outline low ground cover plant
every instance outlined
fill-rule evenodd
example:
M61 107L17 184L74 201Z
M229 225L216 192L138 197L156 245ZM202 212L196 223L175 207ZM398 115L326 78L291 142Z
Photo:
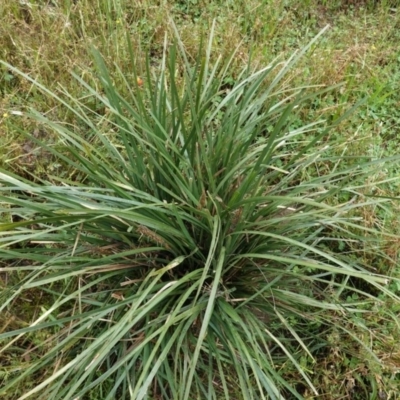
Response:
M61 103L74 118L74 124L62 124L32 109L27 115L57 139L51 143L40 135L27 134L32 145L45 151L50 163L57 163L56 173L46 177L18 176L5 169L0 171L1 212L9 219L0 225L2 271L13 284L2 291L1 312L39 292L47 304L26 327L1 332L3 355L18 348L25 363L17 369L10 366L1 394L20 391L26 377L37 376L37 384L19 395L20 400L27 398L65 399L98 398L104 399L209 398L282 399L321 395L306 369L333 346L328 339L344 332L361 347L373 365L380 365L372 345L358 333L369 331L359 318L383 303L382 294L394 302L400 301L390 289L391 278L374 265L391 259L379 249L385 229L364 224L361 211L369 207L384 209L391 199L372 196L375 189L391 180L376 172L398 159L381 160L367 156L351 157L346 154L347 137L333 140L329 135L356 107L349 106L346 112L290 128L304 106L337 87L293 87L284 79L303 55L313 50L318 38L286 61L279 60L256 71L249 65L233 78L230 68L235 57L211 61L213 34L192 60L177 35L166 39L160 64L154 66L149 56L145 75L138 76L134 51L130 47L132 74L110 75L100 54L93 50L100 86L91 85L74 73L87 98L56 94L8 64L2 64ZM123 81L127 95L121 96L113 80ZM42 340L30 341L31 336L40 334ZM290 369L295 379L287 377Z

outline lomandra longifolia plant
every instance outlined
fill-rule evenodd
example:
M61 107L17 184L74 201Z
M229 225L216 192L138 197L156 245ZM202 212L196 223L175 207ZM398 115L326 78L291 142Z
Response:
M345 329L343 323L370 301L380 302L375 294L385 292L398 301L386 288L387 277L375 274L360 253L376 252L374 238L382 234L364 226L357 209L371 205L378 207L387 200L364 196L371 185L371 171L384 161L360 157L356 162L338 151L345 141L326 141L328 131L335 128L354 108L328 123L321 119L291 129L291 123L312 100L335 88L289 87L287 78L300 58L314 47L318 37L290 58L254 71L249 64L232 80L233 53L229 59L212 55L212 31L207 46L201 46L196 57L187 53L179 35L165 43L163 56L156 68L148 58L146 73L138 78L134 53L131 47L132 71L110 75L100 54L93 50L100 86L92 86L73 73L87 97L76 98L67 93L56 94L8 64L2 64L54 98L73 115L73 123L54 122L33 109L26 113L54 136L52 143L24 132L32 142L52 155L51 161L61 165L56 176L24 178L2 169L0 173L1 209L6 221L1 224L0 251L2 270L13 284L2 290L1 312L5 312L33 293L40 293L47 303L22 327L0 333L3 354L10 354L16 347L25 361L18 370L6 367L7 377L0 393L22 392L19 399L40 398L51 400L98 398L105 399L302 399L306 392L319 394L306 370L299 364L302 357L312 362L328 346L326 336L331 331ZM22 390L25 378L37 376L37 386ZM350 293L357 293L357 302L348 300ZM98 107L88 106L88 96L94 100ZM300 386L290 376L302 381Z

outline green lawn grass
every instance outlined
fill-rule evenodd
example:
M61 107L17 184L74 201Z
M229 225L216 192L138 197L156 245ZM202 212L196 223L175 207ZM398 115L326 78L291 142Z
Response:
M400 247L398 219L400 208L399 161L377 163L380 158L394 157L398 153L400 114L400 10L394 2L384 1L256 1L179 1L173 2L149 0L135 3L127 0L37 1L14 2L0 0L0 58L31 78L30 80L4 64L0 70L0 169L33 184L86 184L87 173L55 156L55 151L66 155L71 142L64 140L44 123L46 119L82 137L89 152L102 154L103 144L72 109L78 107L93 116L93 129L110 136L118 118L89 88L81 85L79 79L89 83L96 93L106 94L101 78L105 74L96 64L92 49L97 47L120 95L129 99L130 93L123 77L135 83L134 90L145 92L152 73L162 66L165 37L172 41L175 25L191 66L195 64L201 37L207 42L213 19L216 23L209 63L213 66L220 55L224 61L237 49L220 86L228 93L240 79L241 71L249 64L255 69L286 60L297 50L307 45L327 24L331 26L318 42L289 70L281 84L282 90L305 86L312 92L340 84L336 89L307 98L302 107L287 120L289 130L299 129L324 117L330 124L359 100L365 99L364 104L324 136L325 144L336 143L322 161L306 169L295 181L299 185L337 169L332 160L340 156L340 168L353 168L365 155L376 162L363 182L350 179L347 184L358 193L359 207L350 210L357 222L350 230L352 235L359 235L357 223L371 247L361 247L342 240L339 224L327 227L325 233L330 252L353 253L361 264L373 267L373 273L399 279L398 255ZM399 281L391 280L384 290L357 281L356 275L341 283L342 300L358 309L349 317L336 308L324 311L335 329L322 329L322 317L310 320L308 329L303 328L306 319L282 314L280 322L300 331L317 332L326 346L319 348L320 342L307 338L291 347L296 363L291 362L284 350L276 362L277 372L306 399L396 399L400 389L400 324ZM0 296L3 306L0 316L1 351L0 358L0 389L51 351L52 339L64 340L56 324L28 333L26 329L60 301L60 294L79 293L78 287L89 284L85 277L59 280L43 288L33 285L17 296L18 284L33 279L26 262L11 270L16 260L4 257L0 262ZM19 398L53 374L72 358L67 359L57 356L43 368L33 372L2 396L7 400ZM228 391L234 399L247 398L242 389L246 384L238 384L229 376L236 368L223 358L230 355L225 352L219 361L220 380L215 381L215 395L225 399ZM156 248L174 246L163 241L170 239L143 225L139 230L140 244ZM84 399L106 399L114 385L112 375L84 395ZM96 257L111 257L115 250L106 246L94 235L85 245L92 245ZM6 224L14 222L8 207L17 206L4 195L1 200L1 221ZM65 301L47 321L70 315L71 305ZM10 245L10 232L2 229L0 243L6 255ZM107 282L99 281L119 301L124 301L124 294L111 289L112 273ZM65 106L32 82L37 81L50 92L65 99ZM368 201L370 194L389 199L383 205ZM329 204L332 208L352 198L332 197ZM243 211L239 208L231 213L233 230ZM94 381L105 372L103 364L88 377ZM206 207L219 209L218 200L209 198ZM202 365L204 382L210 380L205 360ZM7 331L24 331L24 336L7 337ZM178 70L176 80L178 86L184 84L183 72ZM29 118L26 113L32 106L38 113L36 118ZM200 391L191 393L190 398L208 398ZM66 234L60 232L59 241L76 240ZM173 261L163 254L159 257L172 268ZM370 293L377 300L364 302L365 293ZM224 98L215 96L213 106L217 107ZM308 141L305 131L299 138L299 144ZM313 351L300 354L303 343ZM247 379L257 386L257 380L249 373ZM216 233L210 232L211 242L217 242ZM224 312L233 314L227 301ZM147 110L152 104L143 94ZM278 168L286 168L284 156ZM277 321L272 321L269 328L276 329ZM260 327L250 319L254 331ZM305 372L311 384L307 383L301 371ZM355 285L356 291L347 290L349 285ZM161 344L169 345L168 335ZM98 300L93 297L84 307ZM72 347L75 339L64 343ZM29 398L44 398L35 393ZM318 396L313 393L311 385L319 392ZM201 189L198 194L207 203ZM325 124L315 132L320 135ZM45 275L34 279L46 281ZM47 149L37 143L47 143Z

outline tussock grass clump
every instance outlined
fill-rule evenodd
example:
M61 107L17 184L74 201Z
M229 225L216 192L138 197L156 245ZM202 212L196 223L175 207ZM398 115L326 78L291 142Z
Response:
M103 91L94 89L75 74L80 85L103 107L93 110L73 96L60 97L32 79L37 87L64 105L75 117L76 125L57 123L32 110L31 117L55 134L59 142L49 145L43 138L30 135L30 140L50 153L67 174L31 181L2 170L0 174L2 212L9 216L9 222L1 224L0 251L4 272L21 280L4 292L1 311L24 299L33 289L53 298L53 303L27 326L2 333L3 353L34 332L43 332L43 342L34 344L43 357L28 360L22 369L10 372L0 394L10 393L29 376L38 376L38 384L19 398L76 399L95 394L103 399L194 398L299 399L310 393L318 394L301 360L312 362L332 344L325 338L342 331L351 336L344 321L379 301L378 294L383 293L399 301L386 287L389 277L377 274L361 255L369 252L378 258L379 231L364 225L356 210L369 206L380 207L388 200L365 197L366 192L383 182L364 182L383 161L360 157L356 161L334 150L343 147L343 141L325 142L329 130L341 123L352 109L329 123L319 120L291 130L290 123L303 106L329 89L308 87L288 88L284 77L317 39L285 62L277 62L255 72L248 65L233 81L229 71L235 56L210 63L212 32L206 49L201 48L196 59L189 58L178 35L172 45L166 40L161 64L155 68L148 60L146 77L135 75L135 59L131 48L132 75L110 76L99 53L93 51ZM302 380L299 385L289 380L283 367L288 362ZM123 80L129 97L120 96L112 79ZM370 347L353 335L375 363L380 363Z

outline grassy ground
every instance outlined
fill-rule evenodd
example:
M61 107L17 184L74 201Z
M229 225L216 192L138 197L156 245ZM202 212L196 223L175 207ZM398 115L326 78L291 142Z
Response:
M316 47L296 68L287 79L287 85L313 84L329 86L339 83L344 85L332 94L314 101L292 124L300 126L327 111L335 115L360 98L369 97L362 108L334 131L331 135L344 135L352 138L345 155L369 154L377 157L397 155L400 136L400 9L386 1L347 1L238 0L184 0L174 2L147 0L135 3L127 0L37 1L14 2L0 0L0 57L56 92L68 91L95 111L100 106L70 77L72 71L97 86L97 79L89 46L97 46L111 71L118 67L128 75L133 73L126 42L126 35L130 36L143 78L145 54L149 53L153 64L159 64L165 35L171 35L173 20L189 53L195 54L201 35L208 32L212 19L216 20L214 54L226 56L235 48L239 48L231 75L232 81L250 58L253 65L266 65L277 57L285 58L306 44L328 23L331 27ZM321 392L324 399L396 399L400 388L400 327L396 319L400 312L399 305L387 300L385 308L361 315L359 322L370 327L370 337L359 336L360 341L372 342L380 365L348 336L331 333L327 339L331 344L331 351L319 355L316 365L304 358L302 367L312 375L313 383ZM50 143L52 136L24 117L23 112L32 105L51 119L74 125L74 117L24 79L3 68L0 72L0 167L27 177L33 176L51 180L53 175L67 179L78 179L71 171L65 171L44 151L22 136L20 130L32 132L37 138L47 135ZM33 292L25 304L14 304L9 313L0 316L0 332L24 327L53 300L51 296ZM363 222L372 226L383 226L395 234L400 234L397 219L400 205L394 201L387 210L364 208ZM393 261L374 266L378 272L400 277L397 259L400 248L399 240L382 240L382 248ZM15 369L41 354L30 353L22 360L16 346L15 353L9 351L0 356L0 364ZM400 197L400 183L394 180L382 186L378 195ZM389 170L377 170L376 174L384 179L398 176L400 165ZM301 387L301 376L288 365L285 375ZM11 400L43 377L34 375L18 393L9 394ZM28 343L24 343L19 347L34 348L34 344L47 339L33 334ZM0 272L0 292L12 279ZM358 336L357 326L349 322L347 329ZM7 379L7 369L0 368L0 379ZM304 397L310 399L314 396L304 388ZM400 294L400 287L394 285L391 290ZM95 394L91 399L101 399L101 394ZM331 318L341 318L333 313Z

